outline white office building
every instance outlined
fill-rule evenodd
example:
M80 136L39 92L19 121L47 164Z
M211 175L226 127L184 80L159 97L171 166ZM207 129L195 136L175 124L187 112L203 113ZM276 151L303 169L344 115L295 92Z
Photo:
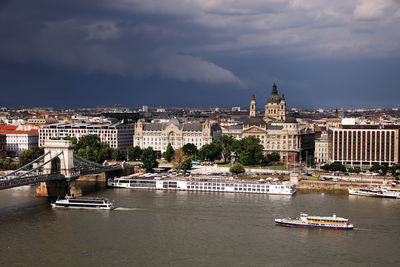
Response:
M100 124L80 123L72 124L60 123L43 126L39 131L39 145L42 146L46 140L50 139L53 137L59 138L63 138L68 136L75 137L79 140L82 136L87 135L95 135L99 136L101 142L107 142L111 148L125 149L133 145L134 124L115 123L116 124Z
M12 156L17 156L24 150L39 146L38 145L38 134L37 130L24 131L14 130L10 130L6 131L0 131L0 134L2 134L6 135L6 149L9 155Z

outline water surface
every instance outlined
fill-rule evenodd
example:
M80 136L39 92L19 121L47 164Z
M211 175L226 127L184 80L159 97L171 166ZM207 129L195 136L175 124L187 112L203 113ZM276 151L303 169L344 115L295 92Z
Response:
M357 265L362 266L399 266L400 214L399 210L400 200L314 193L297 193L294 197L246 194L191 192L137 191L126 189L104 189L89 195L106 197L112 200L119 209L111 211L52 209L46 198L35 198L34 187L29 187L0 191L0 266L186 266L318 266L322 265L341 266ZM331 215L334 211L339 216L349 218L356 226L355 230L347 231L289 228L274 225L274 217L298 216L301 211L314 215Z

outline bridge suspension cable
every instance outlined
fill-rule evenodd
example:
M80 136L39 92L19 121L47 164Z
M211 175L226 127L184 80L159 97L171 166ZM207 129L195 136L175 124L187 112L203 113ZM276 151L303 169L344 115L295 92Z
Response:
M11 172L3 176L0 176L0 179L3 179L14 174L19 172L20 171L24 170L28 167L39 161L45 157L46 155L50 153L51 152L48 152L44 154L34 160L19 168L18 169Z
M62 152L61 152L55 156L47 161L43 163L35 168L25 173L14 178L12 179L18 179L23 177L39 169L47 164L56 158L57 158L62 154L64 153Z
M74 158L79 161L89 166L93 166L101 168L104 168L104 166L95 162L88 160L75 154L74 153Z

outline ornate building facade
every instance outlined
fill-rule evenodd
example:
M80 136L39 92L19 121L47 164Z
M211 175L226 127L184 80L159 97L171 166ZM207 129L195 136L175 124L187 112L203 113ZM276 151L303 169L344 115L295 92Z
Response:
M274 82L272 91L270 95L267 100L267 104L265 106L265 111L264 120L267 122L285 122L286 118L286 101L283 93L281 98L281 95L280 97L277 90L277 86Z
M219 138L222 132L220 126L214 123L214 124L207 121L203 123L198 122L186 123L181 123L175 118L167 122L157 123L147 123L143 121L138 121L135 125L135 133L133 138L134 146L138 146L143 149L143 148L152 147L155 151L165 152L168 145L170 143L174 149L178 149L189 143L195 144L199 150L203 145L211 143L215 139Z
M223 130L223 134L229 135L239 139L251 136L258 138L264 147L264 153L268 154L275 152L279 153L283 162L297 162L301 159L305 159L306 155L312 155L314 151L314 130L306 124L297 122L295 118L286 116L286 101L284 95L278 96L277 86L274 82L272 91L268 98L265 107L265 113L263 118L256 116L256 101L254 94L250 103L250 110L249 117L243 121L243 124L235 125L229 127Z
M315 139L315 154L314 152L315 163L319 165L327 163L329 159L328 146L329 142L328 141L328 135L325 131L325 133L322 133L320 137Z

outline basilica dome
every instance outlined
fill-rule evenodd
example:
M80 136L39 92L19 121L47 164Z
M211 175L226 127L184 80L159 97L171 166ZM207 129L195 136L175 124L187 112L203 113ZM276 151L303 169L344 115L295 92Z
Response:
M278 93L276 84L274 82L273 87L273 89L271 94L270 95L267 100L267 103L280 103L281 99L281 98Z

